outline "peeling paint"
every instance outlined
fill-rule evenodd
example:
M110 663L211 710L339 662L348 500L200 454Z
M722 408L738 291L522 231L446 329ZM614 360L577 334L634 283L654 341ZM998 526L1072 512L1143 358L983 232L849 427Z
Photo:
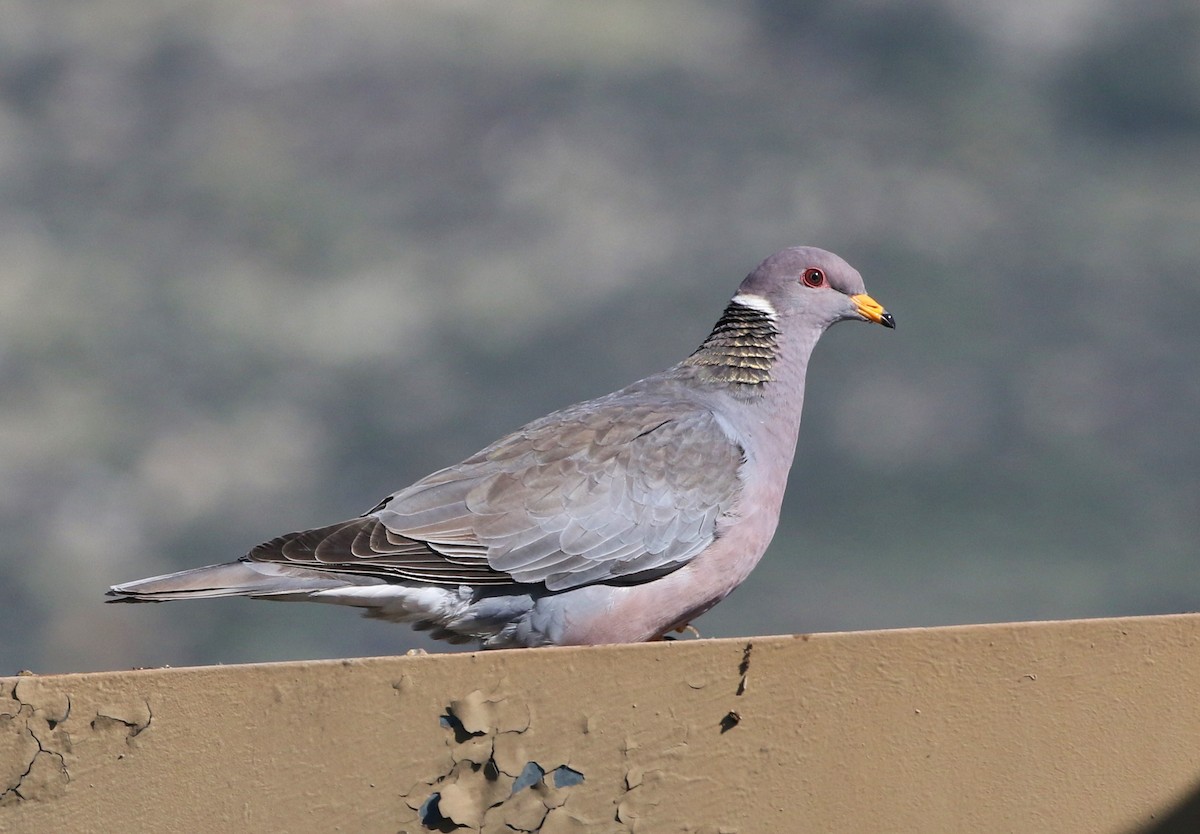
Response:
M752 641L747 641L743 649L742 656L737 669L739 677L737 686L735 690L735 696L739 698L747 692L751 659L754 647ZM743 719L740 711L736 709L730 709L718 722L719 733L723 735L739 725Z
M403 696L410 695L413 691L414 687L414 683L410 675L402 675L392 683L392 688L396 691L398 695Z
M403 797L408 807L416 811L421 825L428 831L451 831L461 828L488 831L542 832L583 830L574 827L579 821L564 812L570 789L584 782L585 773L562 762L544 763L528 757L522 738L532 725L532 715L526 703L477 690L451 701L437 721L448 732L446 743L450 753L451 768L431 780L414 785Z
M0 805L35 799L51 799L61 795L70 781L67 758L72 748L70 735L60 725L70 717L71 703L68 696L44 688L35 676L22 676L0 695L5 705L0 710Z
M737 726L741 721L741 715L736 711L730 711L723 717L719 723L720 733L723 734Z
M735 694L740 697L745 694L747 688L751 657L753 650L753 643L748 641L745 646L741 662L739 663L738 670L740 677L738 685Z
M561 765L552 772L554 787L559 788L570 787L584 782L584 775L580 772L566 765Z
M105 705L96 710L90 718L75 706L69 693L50 679L20 675L0 688L0 806L32 800L52 800L63 796L71 783L75 749L79 742L112 739L123 751L137 744L134 739L150 727L152 718L149 702L141 700Z
M123 733L128 743L132 744L134 739L150 728L153 718L148 700L134 703L105 705L98 709L90 724L91 728L98 732L109 732L116 730L119 734Z
M543 780L546 772L536 762L530 761L525 766L514 782L510 793L515 794L524 788L532 786Z
M295 830L486 834L671 833L726 834L781 830L1030 830L1117 831L1164 819L1195 790L1200 748L1186 741L1200 736L1199 616L1131 620L749 639L667 645L598 647L177 670L0 679L0 831ZM956 801L980 784L987 786L986 807ZM846 792L848 772L873 789ZM721 735L722 716L739 723Z

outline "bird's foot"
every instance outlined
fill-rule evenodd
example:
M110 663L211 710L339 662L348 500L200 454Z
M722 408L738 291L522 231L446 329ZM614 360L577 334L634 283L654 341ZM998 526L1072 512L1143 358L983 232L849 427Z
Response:
M695 627L690 624L684 624L671 629L674 633L679 634L690 633L693 638L697 639L701 638L701 634ZM657 638L658 640L671 641L679 639L668 634L664 633Z

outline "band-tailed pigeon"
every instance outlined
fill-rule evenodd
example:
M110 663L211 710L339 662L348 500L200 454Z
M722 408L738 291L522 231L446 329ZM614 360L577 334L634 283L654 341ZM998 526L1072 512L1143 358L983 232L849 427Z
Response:
M238 596L275 600L336 603L364 608L367 616L410 623L450 642L480 641L486 648L656 640L708 610L742 582L762 556L774 533L797 440L808 360L820 335L833 323L850 318L895 327L894 318L867 294L860 274L838 256L819 249L796 246L767 258L743 281L704 344L682 362L609 395L574 405L535 420L464 460L389 496L361 517L272 539L235 561L112 586L113 603Z

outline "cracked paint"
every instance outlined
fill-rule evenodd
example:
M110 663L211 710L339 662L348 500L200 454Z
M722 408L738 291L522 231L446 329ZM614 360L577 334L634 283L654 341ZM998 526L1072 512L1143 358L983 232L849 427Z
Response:
M64 796L72 780L71 770L76 747L82 740L123 742L122 748L135 746L134 739L150 726L152 718L148 702L116 703L98 708L90 719L78 713L69 694L35 676L21 676L0 687L0 807L30 800L51 800Z
M728 641L701 663L699 648L676 647L656 658L645 674L629 677L627 667L618 664L589 668L593 660L606 664L607 651L563 652L566 663L523 667L526 654L493 666L492 655L461 659L455 683L443 658L305 664L302 673L291 667L100 675L84 680L28 677L0 680L0 800L0 831L8 824L3 814L39 815L77 806L85 816L96 802L109 801L124 815L135 811L118 799L163 775L160 762L195 775L188 784L210 784L222 798L242 787L231 775L259 754L258 742L289 744L292 752L311 747L314 764L334 760L341 754L329 738L340 731L373 748L375 761L388 760L385 771L313 769L336 775L305 790L320 800L306 811L336 820L379 799L388 804L366 828L416 834L439 831L559 834L597 830L632 833L670 828L690 834L715 834L719 817L736 813L707 801L723 785L709 776L697 776L702 762L730 762L759 728L747 729L758 699L746 692L751 652L760 682L769 681L770 651L744 641ZM206 748L209 730L196 722L228 715L212 698L213 678L226 679L242 693L223 744ZM272 800L256 794L228 808L229 820L262 823L261 812ZM713 740L721 717L742 725L714 758ZM343 696L342 681L378 673L377 688ZM273 729L247 746L245 729L249 715L263 716ZM202 755L181 758L180 744L196 748ZM373 725L387 715L395 734ZM120 785L123 794L99 795Z
M782 830L972 830L972 824L1017 830L1128 831L1153 815L1162 820L1195 791L1196 744L1163 744L1160 729L1183 741L1198 736L1200 616L1155 619L791 637L373 659L0 679L0 831L351 830L384 834L566 832L727 834ZM948 802L977 783L988 787L989 809ZM860 776L874 788L847 795L847 774ZM718 731L725 716L739 722L723 735ZM1037 686L1021 685L1020 675L1035 673Z
M433 779L413 786L404 796L409 807L416 811L421 825L428 831L451 831L462 829L481 831L530 832L574 831L578 822L563 812L571 788L584 782L585 774L563 762L544 763L531 758L522 739L532 725L532 713L524 702L475 690L462 698L451 701L438 719L441 726L449 732L445 741L450 753L451 768Z
M90 724L91 729L103 733L114 733L118 736L123 735L129 746L136 746L134 739L150 727L152 720L152 712L148 702L142 701L133 703L105 705L97 709L96 713Z
M0 806L33 799L51 799L63 794L70 779L67 760L72 748L71 737L61 725L69 718L71 711L70 698L64 694L46 691L36 677L22 676L0 694L0 781Z
M639 733L628 735L619 749L623 765L623 778L614 797L614 821L624 827L608 829L634 832L665 830L685 832L712 831L713 819L703 819L700 823L689 822L687 817L671 816L668 821L664 816L677 795L695 790L694 782L713 782L705 791L720 791L717 781L692 775L698 755L708 761L724 761L704 752L712 749L710 740L714 735L708 727L693 720L678 717L675 704L667 704L656 715L659 721L638 724ZM718 701L705 699L714 706Z
M584 779L582 772L576 770L566 765L561 765L551 773L553 783L556 788L570 787L582 783Z

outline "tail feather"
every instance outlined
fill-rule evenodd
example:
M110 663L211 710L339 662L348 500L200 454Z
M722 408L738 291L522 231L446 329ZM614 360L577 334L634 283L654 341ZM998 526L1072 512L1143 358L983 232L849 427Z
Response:
M322 575L315 572L268 563L239 561L231 563L212 565L148 578L113 586L107 591L108 602L158 602L182 599L216 598L241 596L274 598L278 599L306 597L315 592L343 587L354 583L341 576Z
M534 611L535 600L529 591L478 596L475 590L463 584L455 588L429 584L388 582L368 575L325 572L276 563L242 560L161 575L113 586L106 592L112 603L134 603L241 596L276 601L311 601L357 607L368 617L413 624L418 630L429 630L433 637L456 643L480 641L487 647L509 647L546 644L552 640L539 638L536 642L515 636Z

